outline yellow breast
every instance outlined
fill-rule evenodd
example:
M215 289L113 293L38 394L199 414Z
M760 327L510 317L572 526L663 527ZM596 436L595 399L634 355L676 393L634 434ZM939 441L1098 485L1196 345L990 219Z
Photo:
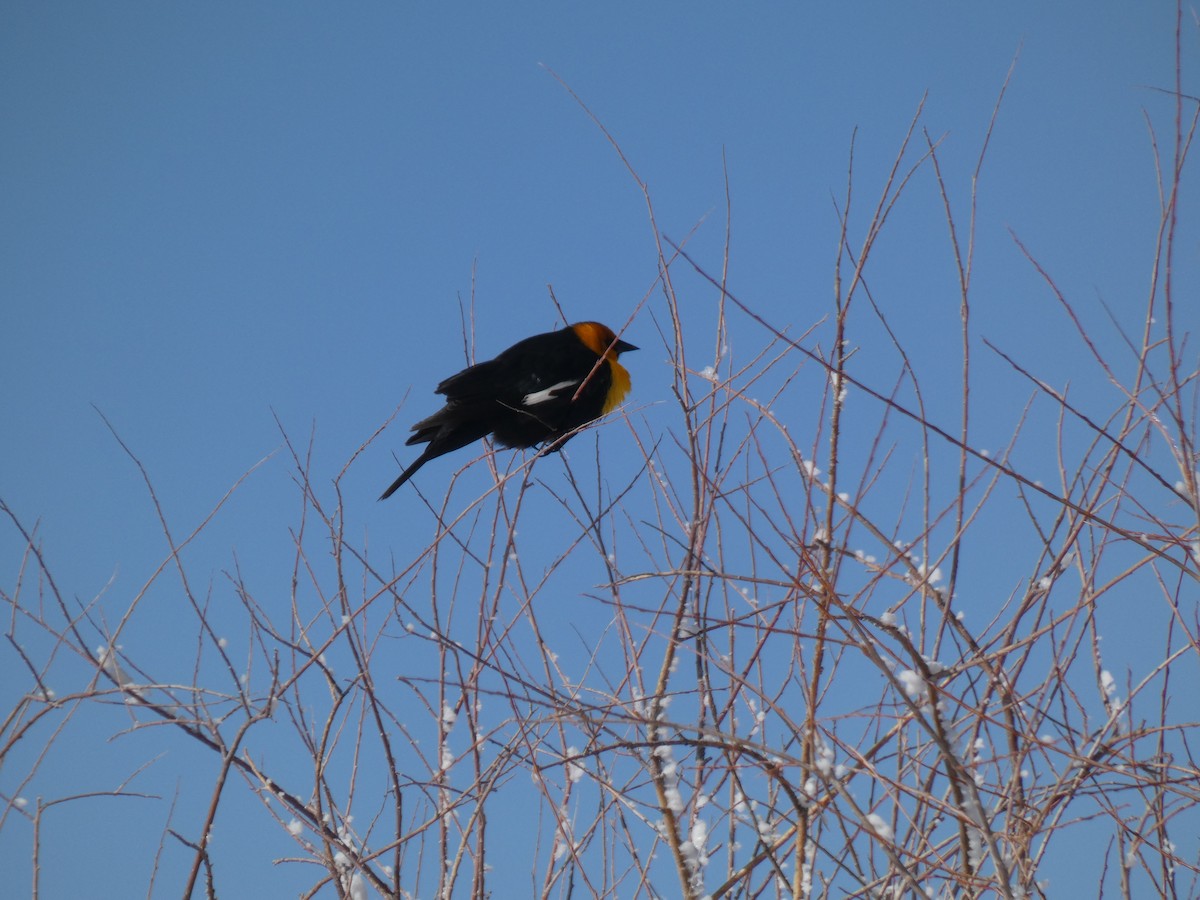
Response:
M608 363L612 376L612 382L606 396L602 412L607 414L619 405L631 389L631 379L628 371L610 356Z

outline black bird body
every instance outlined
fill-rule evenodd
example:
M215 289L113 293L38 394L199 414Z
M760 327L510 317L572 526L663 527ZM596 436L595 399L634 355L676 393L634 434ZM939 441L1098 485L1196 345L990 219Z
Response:
M638 349L616 337L609 327L593 322L582 322L558 331L532 336L512 345L493 359L469 367L439 383L435 392L447 398L443 408L414 425L406 445L428 444L422 453L379 498L386 499L428 461L490 435L502 446L521 449L544 443L557 452L576 430L618 406L631 387L629 374L617 361L620 353Z

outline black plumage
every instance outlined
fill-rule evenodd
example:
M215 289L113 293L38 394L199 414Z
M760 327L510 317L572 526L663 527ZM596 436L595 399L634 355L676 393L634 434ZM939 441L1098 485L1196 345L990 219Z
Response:
M460 448L491 434L502 447L523 448L546 444L551 451L558 451L577 429L617 406L631 387L628 372L616 361L620 353L637 349L597 322L581 322L558 331L536 335L518 342L490 360L469 367L439 383L435 391L447 399L441 410L415 424L406 445L427 444L422 453L379 498L385 500L429 460Z

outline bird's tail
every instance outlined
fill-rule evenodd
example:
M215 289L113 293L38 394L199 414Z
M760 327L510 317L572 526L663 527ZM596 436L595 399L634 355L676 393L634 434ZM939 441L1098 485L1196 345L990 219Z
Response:
M414 475L419 468L425 464L432 456L427 448L413 463L403 470L399 477L388 487L378 499L380 501L386 500L389 497Z

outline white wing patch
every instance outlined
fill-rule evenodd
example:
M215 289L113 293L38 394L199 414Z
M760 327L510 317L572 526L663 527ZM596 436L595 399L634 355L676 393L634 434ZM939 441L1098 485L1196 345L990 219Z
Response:
M524 406L534 406L555 399L560 391L577 386L580 382L577 380L562 381L544 389L525 395L522 401Z

